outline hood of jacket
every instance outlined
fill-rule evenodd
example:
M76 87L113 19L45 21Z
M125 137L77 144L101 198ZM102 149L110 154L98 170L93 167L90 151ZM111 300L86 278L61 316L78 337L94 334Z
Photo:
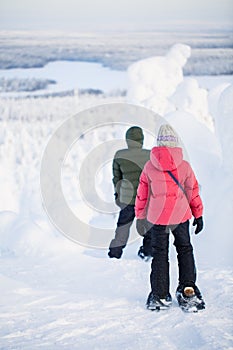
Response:
M165 147L161 146L163 147L156 147L152 148L150 155L150 159L153 166L160 171L171 171L175 169L180 165L183 160L183 155L182 148L178 147Z
M143 144L144 137L143 132L141 128L136 126L132 126L134 127L129 128L126 133L126 141L129 149L130 148L142 148Z

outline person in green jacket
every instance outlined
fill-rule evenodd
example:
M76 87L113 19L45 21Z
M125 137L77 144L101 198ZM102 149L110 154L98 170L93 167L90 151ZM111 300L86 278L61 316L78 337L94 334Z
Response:
M115 238L111 241L108 254L110 258L115 258L120 259L128 240L131 226L135 217L134 205L141 172L145 164L150 159L150 151L142 148L144 139L143 130L137 126L133 126L126 131L126 140L128 148L119 150L116 153L113 160L113 181L115 193L115 198L116 204L121 208L115 233ZM151 255L151 244L149 235L147 235L146 223L141 220L136 222L136 225L138 233L143 236L143 244L139 250L138 255L143 259Z

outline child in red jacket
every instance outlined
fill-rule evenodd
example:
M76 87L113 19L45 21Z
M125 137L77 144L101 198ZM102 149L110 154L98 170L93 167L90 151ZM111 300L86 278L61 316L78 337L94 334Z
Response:
M169 243L169 232L171 231L174 237L174 242L177 252L179 271L179 284L176 293L178 303L184 308L188 310L190 306L193 306L193 310L203 309L205 305L200 292L196 285L196 271L192 245L190 241L189 226L189 221L193 215L194 219L193 225L197 225L195 233L199 233L203 227L203 222L202 218L203 208L202 202L200 197L198 184L193 171L189 163L183 159L182 149L179 145L178 137L171 125L165 124L160 127L157 140L157 146L152 149L150 155L150 159L145 165L140 177L140 181L135 204L135 210L138 227L143 226L146 220L149 225L149 231L151 236L153 261L152 259L150 280L151 282L151 291L148 297L147 304L148 309L153 309L167 308L171 303L171 296L169 290L169 261L168 257Z

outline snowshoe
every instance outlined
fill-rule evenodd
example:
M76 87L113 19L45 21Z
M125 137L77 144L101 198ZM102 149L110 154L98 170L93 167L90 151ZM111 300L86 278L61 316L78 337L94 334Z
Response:
M165 310L167 309L171 306L172 302L172 298L170 294L170 292L163 300L161 297L161 299L157 296L150 292L149 297L148 295L147 304L146 302L147 309L154 311L155 309L156 311Z
M149 261L151 257L151 255L146 255L144 249L144 247L142 246L139 248L138 255L141 259L145 261Z
M205 303L198 288L196 286L192 287L188 286L184 288L177 288L176 295L177 300L180 307L184 312L197 312L200 310L205 309Z

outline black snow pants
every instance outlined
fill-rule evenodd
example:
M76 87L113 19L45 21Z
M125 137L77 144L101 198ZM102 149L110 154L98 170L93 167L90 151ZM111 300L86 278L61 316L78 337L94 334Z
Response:
M127 205L122 208L119 214L116 231L115 232L115 238L111 241L110 246L110 248L120 247L124 247L127 243L129 237L130 229L131 226L135 217L134 205Z
M115 233L115 238L111 241L109 249L110 248L122 247L124 248L127 244L130 232L130 228L132 224L135 217L135 214L134 205L127 205L121 209L117 223L117 227ZM147 235L143 237L143 245L145 253L146 253L150 256L151 248L151 243L150 234L148 233Z
M150 279L152 292L160 298L165 298L169 292L169 285L170 281L169 274L169 232L171 231L174 237L174 244L176 248L177 254L179 273L179 285L186 286L195 285L196 279L196 271L192 245L190 241L189 226L189 221L176 225L164 226L166 225L153 225L150 230L151 235L152 253L153 259L151 265L151 272Z

